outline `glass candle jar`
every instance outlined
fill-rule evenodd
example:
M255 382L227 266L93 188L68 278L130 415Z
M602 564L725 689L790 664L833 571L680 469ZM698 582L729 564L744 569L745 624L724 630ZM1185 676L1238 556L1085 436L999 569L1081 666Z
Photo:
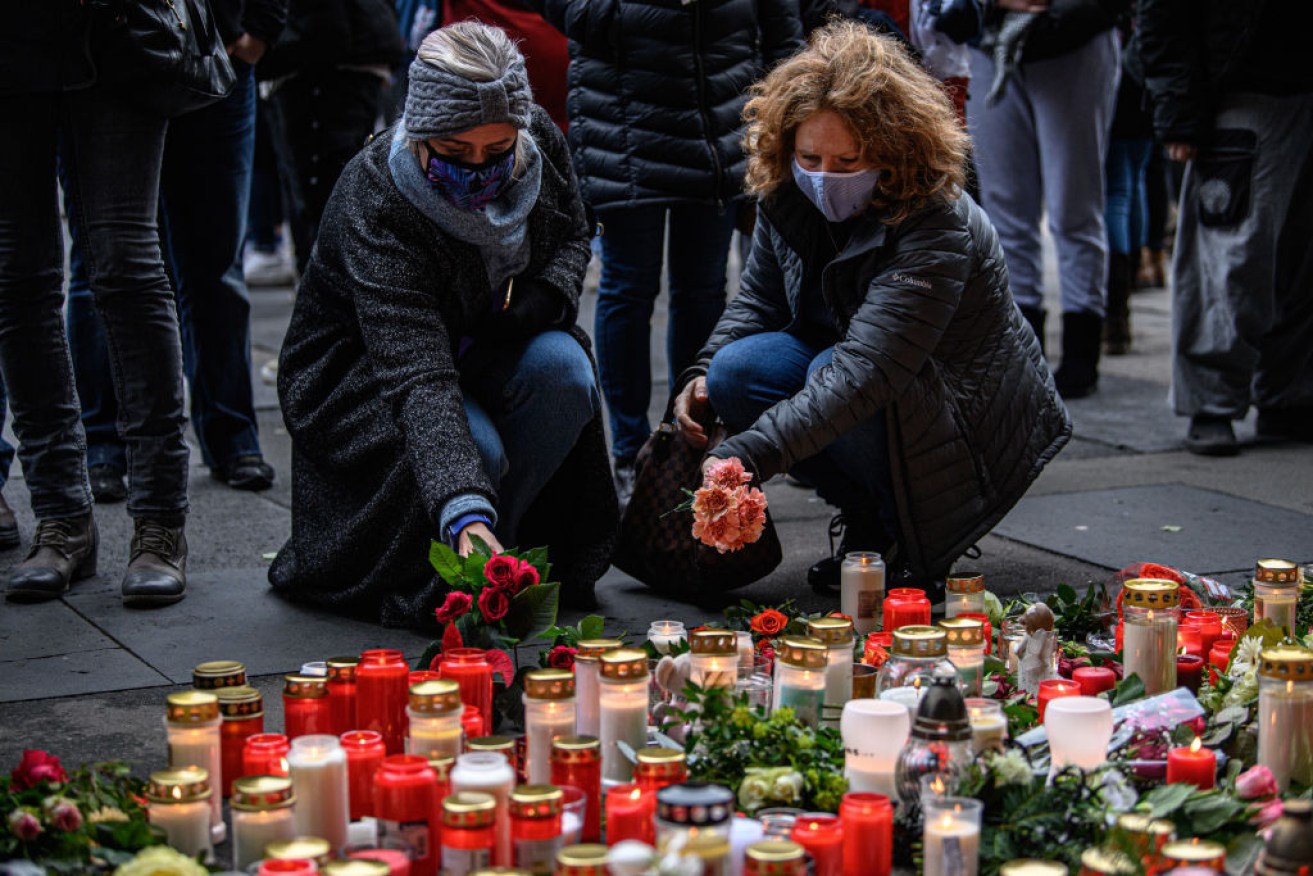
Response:
M1117 817L1115 824L1115 836L1119 847L1133 849L1140 857L1147 874L1154 874L1161 870L1159 858L1163 845L1175 838L1175 826L1172 821L1164 819L1156 819L1145 813L1126 813Z
M677 643L688 639L684 622L669 620L657 620L650 624L647 637L657 652L662 655L670 653L671 648Z
M894 630L893 651L889 658L879 670L876 683L877 696L883 698L885 693L893 688L908 687L922 689L928 686L936 673L952 673L956 678L957 670L947 658L947 636L943 630L927 625L911 625ZM918 698L914 697L911 704Z
M965 700L972 734L972 750L974 754L990 751L1003 752L1008 738L1007 721L1000 701L986 698L968 698Z
M812 876L841 876L843 868L843 852L844 834L842 821L832 814L810 813L797 817L790 838L806 849L813 862Z
M266 848L266 860L301 860L310 861L315 868L320 868L332 860L333 852L327 841L319 837L299 836L290 840L271 843Z
M550 783L561 788L576 788L584 794L585 803L580 835L584 843L597 843L601 836L601 753L599 740L590 736L579 735L558 737L552 741Z
M826 689L828 648L818 639L811 637L786 637L782 641L776 656L772 703L774 711L784 707L792 708L800 722L815 728L819 722Z
M284 677L283 697L284 709L284 733L292 740L304 735L330 733L333 723L326 677L289 674Z
M497 800L487 792L461 791L447 796L442 804L441 865L444 876L464 876L491 865L496 842L495 829L497 814Z
M207 771L202 767L189 766L151 773L146 793L149 822L164 831L167 844L188 857L203 855L208 861L212 856L211 803L212 792Z
M1173 581L1150 579L1130 579L1123 584L1123 651L1125 675L1137 674L1144 683L1146 694L1151 696L1169 691L1176 687L1176 649L1178 620L1179 585Z
M1015 649L1024 641L1027 634L1022 618L1006 618L1001 623L999 633L999 659L1006 663L1009 672L1016 673L1019 668L1019 659Z
M843 706L853 697L854 621L847 618L830 616L808 621L808 634L826 646L827 653L822 721L831 726L837 726Z
M576 717L576 730L579 735L597 736L599 732L599 659L602 654L622 647L620 639L588 639L579 641L573 668L575 679Z
M1198 838L1176 840L1163 844L1161 855L1163 868L1167 870L1179 867L1204 867L1219 873L1225 872L1226 847L1222 843Z
M681 784L687 781L687 763L686 754L683 750L656 746L649 746L639 749L636 754L637 760L634 770L634 781L641 789L654 795L663 788L675 784Z
M324 876L395 876L396 872L387 860L377 859L361 856L353 856L349 859L330 861L318 872ZM415 867L411 866L407 873L416 873ZM400 860L404 863L404 855L399 855ZM380 850L382 854L388 854L388 850Z
M1078 876L1133 876L1141 872L1139 865L1126 854L1112 848L1092 847L1086 849L1081 855L1081 867Z
M329 659L326 663L328 673L327 678L327 688L329 693L332 733L339 735L358 728L356 700L357 695L356 674L360 658L356 656L343 656Z
M689 782L664 788L656 793L656 846L664 847L681 836L685 841L703 832L727 836L734 811L735 801L734 792L723 786L702 782Z
M314 876L321 872L316 862L310 859L298 858L279 859L275 858L264 858L255 871L256 876Z
M298 835L318 837L327 840L335 854L346 846L349 816L347 758L337 737L326 735L306 735L293 740L287 758L289 774L299 799L295 811Z
M633 649L618 649L603 654L600 660L600 719L599 738L601 746L603 782L607 784L622 783L632 780L633 765L616 743L624 742L634 750L644 747L647 741L648 669L646 652ZM735 677L736 654L731 650L730 676Z
M379 847L403 849L411 859L411 872L417 876L435 876L440 862L439 841L440 832L436 820L439 810L438 785L437 776L424 757L412 754L386 756L374 777L374 795Z
M478 708L485 731L491 732L494 727L493 700L493 673L484 651L476 648L454 648L444 653L438 669L441 678L455 680L460 686L462 703Z
M353 730L340 735L339 740L347 758L349 814L351 820L356 821L374 815L374 776L386 755L386 748L380 732L366 730Z
M885 563L879 553L862 551L846 553L840 568L840 611L852 619L852 627L857 634L864 635L876 631L885 594L886 572Z
M608 847L598 843L582 843L565 847L557 853L553 876L607 876Z
M490 751L478 751L461 755L451 773L451 788L453 793L468 791L478 791L492 795L495 801L495 829L496 837L492 863L497 866L511 866L512 852L508 808L510 795L516 783L515 773L510 763L503 754Z
M454 757L462 753L464 739L461 721L463 710L459 686L455 681L444 679L419 682L410 686L409 703L407 709L408 725L406 749L408 753L428 757L438 754Z
M983 803L976 799L944 796L923 798L923 876L976 876L979 863L979 851Z
M239 687L247 685L246 671L243 663L235 660L206 661L193 668L193 689L213 692L225 687Z
M806 876L807 872L806 850L798 843L786 840L764 840L749 845L745 851L743 869L744 876Z
M556 854L562 846L562 811L563 795L561 789L549 784L528 784L517 787L511 794L509 806L514 865L537 876L550 876Z
M567 670L549 668L529 671L525 676L523 701L525 712L526 760L525 775L530 785L545 785L550 781L552 740L559 736L574 736L576 731L575 675Z
M991 622L987 613L981 612L962 612L958 617L970 618L978 621L982 624L985 653L987 656L993 654L993 630Z
M167 704L165 721L168 750L168 764L173 768L196 766L204 768L212 790L214 781L222 781L222 749L221 718L217 696L209 691L190 690L169 694L166 699ZM213 793L207 798L210 806L212 839L216 844L226 839L226 829L222 813L222 797L220 793Z
M1213 646L1222 634L1222 618L1216 612L1208 610L1187 611L1182 623L1195 623L1200 641L1200 656L1207 657Z
M1253 581L1255 622L1266 619L1291 636L1296 635L1296 613L1301 577L1299 566L1289 561L1277 559L1264 559L1257 562Z
M887 796L873 793L848 792L841 799L839 815L843 826L843 876L888 876L892 871L893 837L893 804Z
M972 734L967 707L952 675L935 677L916 707L907 744L900 751L895 768L895 779L899 797L903 804L914 805L921 797L923 777L936 776L950 789L954 786L961 771L970 760Z
M233 781L243 775L243 749L248 738L263 732L263 700L259 691L249 686L221 687L215 690L221 716L221 772L220 779L223 796L230 796Z
M714 689L732 689L737 679L738 663L737 638L732 631L717 629L695 630L690 637L691 664L690 681L705 690Z
M928 626L931 621L931 607L930 602L924 591L916 588L892 588L886 595L883 606L883 614L882 629L886 632L892 632L904 626Z
M1257 762L1270 768L1281 792L1287 791L1293 781L1307 787L1313 783L1313 651L1300 647L1284 645L1261 651L1259 667L1258 751Z
M605 806L606 818L606 842L609 847L626 840L636 840L651 846L656 846L655 815L656 800L653 795L643 792L636 784L616 784L606 790Z
M230 805L233 831L232 844L233 867L241 871L265 857L265 847L271 842L294 839L296 832L293 807L295 803L291 780L286 777L264 776L248 776L236 780Z
M260 733L247 738L243 746L242 759L242 776L265 775L288 776L288 771L286 757L290 750L290 745L286 735L278 733Z
M984 578L982 574L972 573L958 573L948 576L945 581L946 598L945 609L945 618L953 618L964 613L982 613L986 611Z
M956 669L962 691L966 696L980 696L983 692L985 648L983 624L977 620L959 615L940 622L938 627L945 632L948 659Z
M349 729L372 730L382 734L388 754L402 753L404 749L409 686L408 681L409 669L400 650L388 649L375 649L363 652L356 670L356 692L357 726Z

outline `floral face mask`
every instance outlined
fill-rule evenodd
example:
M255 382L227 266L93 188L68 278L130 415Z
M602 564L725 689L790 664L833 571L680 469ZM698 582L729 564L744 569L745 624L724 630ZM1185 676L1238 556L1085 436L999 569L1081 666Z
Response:
M431 187L443 194L454 206L466 210L482 210L502 193L511 181L515 158L515 145L501 153L489 156L486 160L477 164L470 164L439 155L426 143L427 156L426 175Z

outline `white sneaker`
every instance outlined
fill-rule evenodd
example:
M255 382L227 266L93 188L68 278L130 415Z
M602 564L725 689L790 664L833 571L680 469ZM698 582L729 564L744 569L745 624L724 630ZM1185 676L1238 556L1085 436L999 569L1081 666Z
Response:
M279 366L278 359L274 358L266 362L260 369L260 374L262 382L267 385L277 385Z
M243 270L246 283L253 286L286 286L293 285L295 281L295 270L289 254L286 248L280 248L273 252L264 252L249 246L243 258Z

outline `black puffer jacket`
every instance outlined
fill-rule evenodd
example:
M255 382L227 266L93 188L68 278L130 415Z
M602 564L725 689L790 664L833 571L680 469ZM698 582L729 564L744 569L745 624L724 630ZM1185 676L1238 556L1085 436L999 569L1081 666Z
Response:
M940 575L1013 507L1049 460L1067 443L1073 430L1037 342L1011 298L1002 254L991 222L968 195L956 201L936 201L895 226L885 226L873 218L860 219L843 250L821 273L821 292L841 334L830 366L819 370L801 392L767 410L751 428L720 443L714 454L741 458L764 480L819 452L854 425L885 409L904 556L918 576ZM825 221L790 180L762 204L751 253L741 279L741 292L729 305L695 365L680 381L705 372L715 352L735 339L762 332L783 330L798 316L806 266L800 253L817 252L815 237L826 234Z
M569 96L569 138L584 201L603 214L608 207L684 204L725 204L740 197L745 161L741 143L741 114L748 87L776 62L794 53L802 44L796 4L785 0L616 0L529 0L530 4L570 39Z

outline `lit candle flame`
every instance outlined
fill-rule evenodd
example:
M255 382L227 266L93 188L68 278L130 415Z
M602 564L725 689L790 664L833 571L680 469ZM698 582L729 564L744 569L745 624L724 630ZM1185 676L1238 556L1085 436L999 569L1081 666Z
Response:
M937 794L943 794L945 790L944 784L939 776L936 776L930 784L931 789Z
M1197 753L1200 751L1202 744L1200 737L1196 736L1194 740L1190 746L1191 753Z

